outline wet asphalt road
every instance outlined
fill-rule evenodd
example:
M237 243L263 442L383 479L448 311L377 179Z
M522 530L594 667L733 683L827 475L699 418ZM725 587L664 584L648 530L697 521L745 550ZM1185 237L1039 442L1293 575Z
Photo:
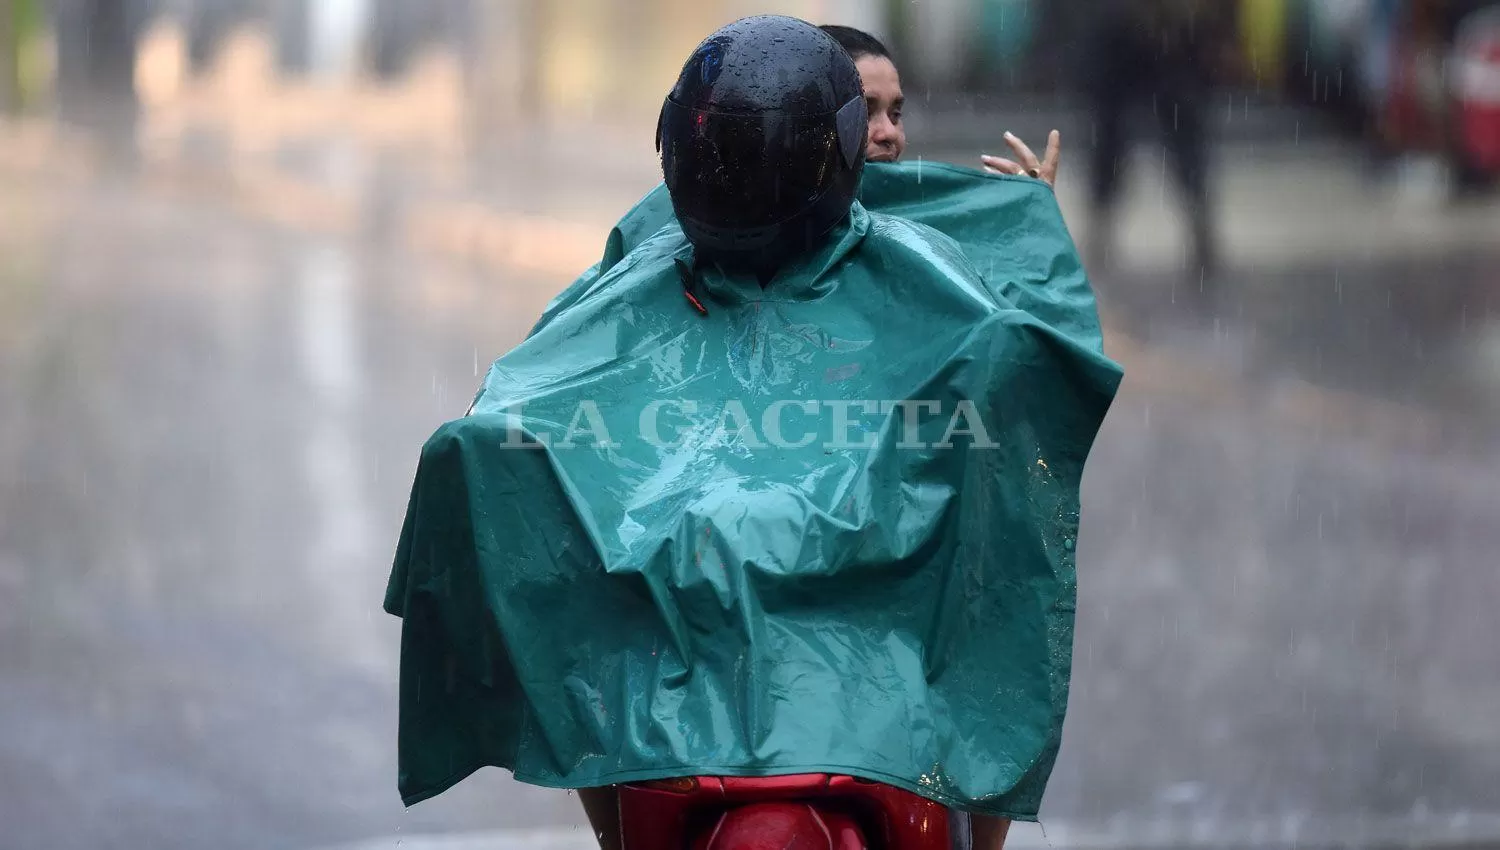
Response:
M408 254L379 237L303 234L205 201L162 196L122 180L68 189L27 181L8 187L0 209L0 465L0 848L308 848L375 837L577 823L573 800L483 772L443 797L403 812L395 791L394 738L398 623L379 607L419 444L441 420L462 414L483 367L522 335L562 280L539 272L486 273ZM1165 826L1277 844L1271 824L1404 822L1451 834L1500 811L1500 622L1493 614L1500 582L1500 259L1476 248L1434 264L1341 260L1228 274L1206 292L1159 277L1113 275L1098 280L1113 348L1129 375L1088 470L1080 556L1082 589L1073 711L1046 816L1128 839Z

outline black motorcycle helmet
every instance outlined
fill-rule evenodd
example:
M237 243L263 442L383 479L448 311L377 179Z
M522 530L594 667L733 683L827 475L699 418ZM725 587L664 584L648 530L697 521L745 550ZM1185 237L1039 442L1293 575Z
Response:
M849 214L865 161L867 115L860 78L854 62L836 41L810 23L780 15L743 18L718 30L696 48L664 103L656 135L665 181L677 217L699 260L753 269L764 277L789 259L819 244Z

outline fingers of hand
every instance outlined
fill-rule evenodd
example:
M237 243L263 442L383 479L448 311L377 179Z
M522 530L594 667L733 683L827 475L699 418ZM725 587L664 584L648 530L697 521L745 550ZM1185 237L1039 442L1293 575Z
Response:
M1013 161L999 157L985 155L980 158L989 172L1001 174L1018 175L1024 174L1026 170L1019 164Z
M1061 145L1060 134L1057 130L1053 130L1049 135L1048 143L1043 168L1055 174L1060 161L1061 153Z
M1015 153L1019 161L1024 165L1025 169L1041 169L1041 163L1033 151L1022 141L1011 133L1007 132L1004 136L1005 140Z

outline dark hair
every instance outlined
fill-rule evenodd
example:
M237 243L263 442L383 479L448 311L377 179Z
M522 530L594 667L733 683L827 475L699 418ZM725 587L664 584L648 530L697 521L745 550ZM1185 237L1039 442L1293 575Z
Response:
M839 25L823 25L819 28L838 42L852 58L856 60L868 56L891 59L891 55L883 43L868 33L851 27Z

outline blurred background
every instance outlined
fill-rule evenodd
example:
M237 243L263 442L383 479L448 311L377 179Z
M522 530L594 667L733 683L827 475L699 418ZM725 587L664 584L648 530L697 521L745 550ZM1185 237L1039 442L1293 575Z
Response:
M869 29L892 46L908 98L908 157L976 165L1011 130L1040 150L1050 128L1064 133L1059 199L1091 266L1111 352L1128 374L1086 475L1075 685L1063 752L1039 827L1017 827L1018 847L1500 847L1500 200L1500 4L1450 0L1132 0L1216 17L1214 62L1136 78L1131 148L1106 132L1099 0L0 0L0 846L8 848L587 848L571 795L517 786L493 768L407 812L395 793L397 621L379 608L419 446L439 422L462 414L487 364L520 340L552 295L599 257L609 226L660 178L651 137L661 99L693 45L717 26L747 13L778 12ZM1096 189L1101 146L1119 148L1119 195L1106 220ZM1203 197L1178 191L1178 158L1198 145L1206 157ZM1193 261L1193 237L1209 221L1217 240L1213 269Z

